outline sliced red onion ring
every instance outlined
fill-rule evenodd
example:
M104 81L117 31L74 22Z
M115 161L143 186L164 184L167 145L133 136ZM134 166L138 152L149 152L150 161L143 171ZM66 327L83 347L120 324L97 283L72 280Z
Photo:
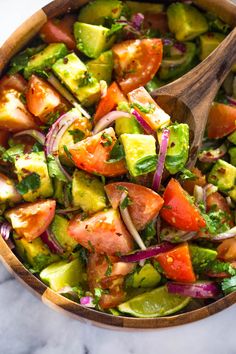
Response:
M229 230L226 231L217 235L212 235L210 239L214 241L222 241L226 239L232 238L236 236L236 226L235 226Z
M135 13L137 14L133 14L132 18L131 16L131 21L132 25L135 29L139 31L139 29L140 31L144 20L144 15L141 13Z
M164 243L150 247L145 250L139 250L131 254L121 256L120 259L123 262L137 262L154 257L161 253L167 252L168 251L172 249L176 246L168 242L164 242Z
M229 103L232 105L236 106L236 101L233 97L227 96L226 96Z
M157 168L154 175L152 188L157 192L159 189L161 184L162 176L164 169L165 162L168 146L170 132L168 129L164 129L162 134L160 146L159 155L158 159Z
M12 227L10 223L6 222L3 222L0 226L0 233L3 239L6 241L9 239L11 231L12 231Z
M227 148L225 144L222 144L219 148L207 150L200 153L198 156L199 161L203 162L210 163L214 162L223 157L227 152Z
M128 230L138 245L142 250L146 250L146 247L141 237L135 227L130 216L129 212L127 208L123 209L120 205L120 210L122 218ZM123 192L121 197L120 204L121 206L121 204L127 196L129 194L125 191L126 192Z
M230 208L234 208L235 206L235 205L232 200L231 197L227 196L226 198L227 204L228 204Z
M54 235L48 228L44 233L40 236L42 240L48 247L51 251L52 253L63 254L64 252L64 250L60 244L59 244Z
M155 132L142 117L136 110L132 109L131 113L133 114L133 115L143 128L144 129L146 133L153 135L155 134Z
M61 209L57 209L56 212L58 214L66 214L80 210L80 207L72 207L74 208Z
M200 186L199 185L195 185L194 188L194 195L195 201L198 205L199 204L203 202L205 206L206 202L206 194L204 188L203 188Z
M53 74L51 74L48 78L48 82L55 88L56 88L59 93L69 102L82 113L83 116L89 119L91 118L91 117L87 111L83 109L81 105L77 102L73 95L67 90Z
M206 198L212 194L218 191L218 187L214 185L209 183L209 184L206 185L203 189L205 190Z
M31 136L36 140L42 145L46 144L45 143L45 138L44 134L36 130L32 129L28 130L25 130L15 134L13 137L18 137L23 135L27 135Z
M173 39L168 38L164 38L162 39L163 45L168 46L172 46L173 44Z
M87 307L94 308L95 306L93 297L89 296L84 296L86 297L81 297L80 300L80 304Z
M178 230L172 227L167 227L161 230L161 240L163 241L167 241L172 243L176 243L183 242L193 239L196 236L197 232L188 232L180 230Z
M186 44L182 42L175 42L173 46L175 47L173 48L176 48L180 53L184 54L186 51Z
M215 298L220 295L220 291L216 283L215 282L205 281L199 282L201 281L194 283L182 283L168 282L167 284L167 288L169 293L178 294L182 296L185 296L195 298Z
M113 124L113 123L116 119L123 118L131 118L131 114L121 111L112 111L99 120L99 121L96 125L93 130L93 134L96 134L103 130L107 127Z

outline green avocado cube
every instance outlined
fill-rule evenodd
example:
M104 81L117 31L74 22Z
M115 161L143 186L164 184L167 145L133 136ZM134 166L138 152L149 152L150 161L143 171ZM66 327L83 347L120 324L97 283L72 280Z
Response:
M224 40L225 36L225 35L218 33L212 33L212 32L200 36L200 59L201 61L208 57L210 53L216 49L220 43Z
M154 137L150 135L136 134L121 134L120 139L124 148L126 161L128 170L132 177L136 177L150 172L155 171L157 162L156 147L156 141Z
M51 222L50 228L52 232L56 239L59 243L65 250L67 252L71 253L73 250L78 244L74 239L69 236L67 231L69 223L69 219L68 221L65 217L59 215L55 215L55 216L52 223Z
M118 0L94 0L96 1L91 1L85 6L80 10L78 20L80 22L82 22L95 25L103 25L106 19L109 18L112 20L114 20L120 17L123 8L123 4L122 1Z
M164 5L162 4L156 4L147 2L127 1L126 3L131 12L131 14L142 13L150 12L151 13L156 14L160 13L164 11Z
M15 171L17 175L19 182L20 182L26 177L34 173L38 174L40 179L40 184L38 188L30 190L26 193L22 195L23 199L28 202L33 202L39 197L43 198L47 198L53 196L53 187L51 179L49 175L46 161L44 152L34 152L22 155L15 160Z
M110 84L112 76L113 66L114 63L113 58L113 54L111 50L110 50L101 54L97 59L91 60L86 63L89 73L95 77L98 81L103 80Z
M82 105L87 106L93 105L95 103L99 100L101 93L100 86L98 82L94 77L90 75L86 66L79 58L75 53L70 53L62 59L59 59L52 67L54 72L62 82L75 96L81 103Z
M79 22L74 23L74 34L76 41L78 50L83 53L87 56L91 58L98 58L100 54L108 49L113 45L116 36L109 36L110 29L102 26L97 26Z
M186 41L191 40L204 33L208 31L208 24L206 19L203 14L192 5L177 2L172 4L168 8L167 13L168 19L168 23L170 31L175 34L176 39L179 41Z
M72 195L73 205L81 208L84 212L92 214L97 212L106 208L107 204L106 201L106 197L105 193L104 186L100 179L94 176L92 176L87 173L83 171L76 170L73 175L72 182Z
M236 147L233 147L229 149L228 152L230 156L230 163L234 166L236 167Z
M236 186L234 186L234 188L230 191L229 191L228 195L231 197L234 202L236 202Z
M149 288L157 286L160 282L161 280L161 276L159 272L150 264L148 263L149 264L145 264L142 268L127 277L126 281L126 285L127 287L138 288Z
M119 136L126 133L129 134L142 134L143 132L143 131L140 125L137 121L132 115L130 118L124 117L118 118L115 123L115 131L118 136Z
M234 132L229 135L227 139L232 143L235 145L236 145L236 129Z
M51 43L45 48L41 51L30 58L27 65L24 70L24 75L27 80L33 73L37 73L51 68L54 63L60 58L62 58L68 54L68 50L65 44L61 43Z
M57 291L67 286L73 287L75 286L79 286L84 283L84 271L82 263L78 257L70 262L66 260L51 264L46 268L41 271L40 276L41 280L48 284L52 290Z
M16 252L26 263L32 267L35 272L39 272L50 264L59 260L60 259L58 255L52 253L49 249L46 244L44 244L40 237L36 238L32 242L28 242L25 238L19 236L15 233L13 233L14 242L16 247Z
M226 193L235 188L236 174L236 167L223 160L219 159L215 164L210 172L208 176L208 182L213 184L217 186L219 190Z
M215 260L217 257L217 251L210 249L205 248L197 246L198 245L190 245L189 247L190 251L190 255L191 257L192 263L194 270L198 273L207 270L211 262Z

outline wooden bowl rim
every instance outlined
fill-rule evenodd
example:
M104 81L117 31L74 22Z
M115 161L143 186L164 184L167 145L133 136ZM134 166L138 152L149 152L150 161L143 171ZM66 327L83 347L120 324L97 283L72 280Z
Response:
M230 294L208 305L195 310L166 317L150 318L145 319L121 316L116 316L85 307L68 299L52 290L48 287L27 269L8 246L6 242L0 237L0 257L2 262L9 271L25 285L45 303L49 306L82 321L90 322L99 327L107 327L111 329L120 329L141 330L162 328L180 325L190 323L210 316L230 306L236 302L236 292ZM85 4L89 0L54 0L33 15L20 26L4 44L0 49L0 74L6 64L19 48L16 44L12 45L12 42L15 43L15 36L21 37L27 34L31 30L35 35L38 30L46 21L48 17L52 17L54 8L60 14L62 7L67 8L75 6L75 3L81 3ZM23 46L27 41L23 41L20 45ZM224 0L226 4L229 1Z

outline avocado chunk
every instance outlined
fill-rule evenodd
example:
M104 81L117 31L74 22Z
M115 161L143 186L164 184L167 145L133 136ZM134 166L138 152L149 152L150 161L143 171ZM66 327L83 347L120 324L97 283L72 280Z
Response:
M168 146L165 163L166 168L171 174L175 174L183 169L188 159L189 147L189 126L183 123L179 124L175 124L168 127L170 134ZM158 137L160 142L160 134Z
M17 253L22 259L24 261L30 266L32 267L35 272L39 272L44 268L50 264L59 260L60 259L58 255L52 253L49 249L46 244L44 244L40 237L36 238L32 242L28 242L25 238L20 237L15 233L13 233L14 243L15 241L16 251Z
M58 291L63 288L67 286L73 287L75 286L79 286L84 283L84 271L82 263L78 257L70 262L66 260L51 264L46 268L41 271L40 276L41 280L48 284L51 289L55 291Z
M118 118L115 123L115 131L118 136L119 136L126 133L129 134L142 134L143 132L143 131L140 125L136 119L133 116L129 118L125 117Z
M168 19L168 23L170 31L175 34L176 39L179 41L186 41L191 40L204 33L208 31L208 24L206 19L202 13L194 7L190 5L178 2L171 4L168 8L167 13Z
M73 175L72 182L72 193L73 205L81 208L84 212L92 214L97 212L106 208L107 204L106 203L106 197L104 187L101 181L97 177L89 175L89 174L83 171L76 170Z
M20 195L17 191L15 187L14 181L5 175L1 173L0 174L0 204L5 203L15 203L20 201L21 200L21 196Z
M219 190L226 193L235 188L236 174L236 167L223 160L219 159L215 164L210 172L208 176L208 182L213 184L217 186Z
M191 69L195 62L195 58L197 50L196 51L196 47L195 43L187 42L183 45L185 45L185 52L181 55L177 54L179 55L174 54L169 57L164 57L162 61L160 69L158 73L159 78L162 80L168 80L180 77L182 75Z
M53 181L54 192L53 197L58 203L63 204L64 204L65 200L64 199L64 192L65 182L57 179L56 177Z
M195 245L191 245L189 246L190 252L190 254L192 262L193 267L195 271L195 272L200 273L208 269L212 261L214 261L217 257L217 251L211 249L205 248Z
M234 202L236 202L236 186L234 186L234 188L230 191L229 191L228 195L231 197Z
M136 134L121 134L120 138L124 148L126 161L129 172L131 176L136 177L154 171L156 168L157 161L156 148L156 142L154 137L150 135Z
M106 19L107 18L114 19L112 20L119 18L121 14L123 7L123 5L121 1L117 0L94 0L96 1L92 1L81 9L79 14L78 21L90 24L99 25L103 25Z
M236 147L233 147L229 149L228 152L230 156L230 163L234 166L236 167Z
M236 145L236 129L234 132L229 135L227 139L232 143L235 145Z
M86 66L79 58L75 53L72 53L57 61L52 67L54 72L62 82L75 96L84 106L91 106L99 100L101 94L100 90L100 86L97 80L92 76L89 73Z
M69 223L70 222L66 218L56 214L51 225L50 226L52 232L56 239L59 243L65 250L67 252L71 253L73 250L78 244L76 241L69 236L67 231Z
M79 22L74 23L74 34L76 41L78 50L80 51L90 58L98 58L100 54L110 48L114 42L115 38L114 36L109 37L110 30L108 28L101 26L97 26Z
M97 59L91 60L86 63L89 73L99 81L102 80L106 81L109 84L111 82L113 67L114 62L113 59L113 55L112 51L109 50L101 54Z
M132 274L129 275L126 280L126 287L139 288L139 287L144 288L149 288L157 286L160 282L161 280L161 276L157 270L150 264L149 263L144 265L140 270L140 268Z
M40 151L41 152L34 152L18 157L15 161L15 170L20 183L26 177L35 173L39 176L40 180L39 188L30 190L24 194L22 196L25 201L31 202L35 201L39 197L45 198L53 196L53 186L50 177L49 177L47 165L44 152Z
M165 85L166 83L162 81L156 77L153 78L153 79L148 82L145 86L145 89L150 93L155 90Z
M212 33L212 32L200 36L200 59L201 61L208 57L211 52L215 50L220 43L224 40L225 36L225 35L218 33Z
M131 12L131 14L140 13L144 13L149 12L155 14L162 12L163 12L164 8L164 5L145 2L127 1L126 3Z
M29 78L33 73L37 73L51 68L54 63L60 58L62 58L68 54L68 51L66 45L62 43L53 43L51 44L50 44L45 48L41 51L30 58L27 65L24 70L24 75L26 79L30 79Z

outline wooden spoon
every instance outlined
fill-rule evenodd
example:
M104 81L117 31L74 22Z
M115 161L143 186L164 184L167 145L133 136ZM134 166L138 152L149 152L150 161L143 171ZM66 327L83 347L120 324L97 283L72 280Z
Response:
M198 151L201 145L205 129L210 108L216 94L222 83L233 65L236 61L236 26L232 31L216 49L201 63L182 77L171 83L157 90L153 91L152 95L164 110L175 120L182 122L186 122L190 128L190 142L191 146L190 150L188 167L192 167L195 163Z

